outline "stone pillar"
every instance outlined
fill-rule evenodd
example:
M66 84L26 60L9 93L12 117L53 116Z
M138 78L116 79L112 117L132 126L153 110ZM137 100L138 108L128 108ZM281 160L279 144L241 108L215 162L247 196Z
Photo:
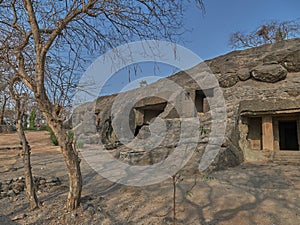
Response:
M273 128L272 117L270 116L263 116L262 119L262 135L263 149L266 150L274 150L274 141Z
M188 118L194 117L196 114L195 110L195 106L193 100L194 95L191 95L192 91L193 90L188 90L188 91L180 93L177 97L176 95L176 102L177 106L181 106L176 108L180 110L179 114L181 117Z

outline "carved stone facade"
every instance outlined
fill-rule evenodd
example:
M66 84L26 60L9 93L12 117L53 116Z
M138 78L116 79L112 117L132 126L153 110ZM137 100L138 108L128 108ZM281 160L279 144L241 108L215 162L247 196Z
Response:
M300 38L273 44L230 53L204 62L218 79L221 89L210 87L206 90L201 89L187 74L200 75L206 72L201 64L150 85L124 94L129 96L133 95L138 96L149 92L149 97L154 90L163 90L166 85L165 80L170 80L181 86L184 91L171 103L162 98L153 97L145 98L135 104L132 108L129 120L132 133L132 137L149 134L149 126L154 119L158 117L164 119L168 124L167 138L154 151L158 160L168 156L166 152L172 151L178 140L180 119L187 119L197 115L200 122L201 135L197 144L196 155L187 170L193 170L201 159L203 152L209 141L212 121L212 110L220 111L224 110L226 114L226 128L225 137L222 142L220 152L211 164L211 170L236 165L244 161L271 161L300 164L300 42ZM112 108L117 95L98 98L94 105L93 112L96 116L97 133L90 139L90 143L104 143L108 149L113 149L124 156L131 151L121 146L111 126ZM225 99L225 108L223 109L210 104L220 89ZM149 162L150 152L136 154L140 157L134 163ZM83 114L84 107L77 109L74 115L75 118ZM80 131L80 119L76 119L76 129ZM79 132L82 139L88 139L84 132ZM171 95L175 89L169 88L167 95ZM187 97L193 101L192 105L186 101ZM175 109L173 104L181 106Z
M240 140L239 144L244 153L246 160L274 160L283 153L294 156L298 154L300 158L300 100L295 100L275 98L271 100L261 100L258 102L254 100L245 101L240 104L240 115L239 126ZM295 157L290 161L295 161Z

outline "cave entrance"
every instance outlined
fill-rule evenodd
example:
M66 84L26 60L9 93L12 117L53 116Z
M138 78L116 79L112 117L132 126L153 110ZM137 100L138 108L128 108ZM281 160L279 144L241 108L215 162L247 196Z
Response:
M151 125L149 124L162 113L163 113L167 104L167 102L163 102L163 103L154 104L150 105L146 105L141 107L135 108L135 119L136 123L134 135L136 137L143 126L147 125Z
M139 133L139 132L143 125L137 125L135 129L134 136L136 137Z
M195 90L195 106L198 113L198 114L202 114L208 112L210 109L209 103L207 97L213 97L214 95L214 90L212 89L209 89L205 90Z
M297 122L296 120L294 121L279 121L279 138L280 150L288 150L299 151L298 134Z
M154 119L160 115L164 110L164 108L160 109L156 108L158 109L146 109L142 110L144 111L144 123L145 125L149 125L153 119Z

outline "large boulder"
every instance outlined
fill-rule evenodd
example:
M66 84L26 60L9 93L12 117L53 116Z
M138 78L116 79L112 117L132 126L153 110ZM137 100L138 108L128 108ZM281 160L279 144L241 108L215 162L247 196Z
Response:
M247 68L242 68L238 70L237 73L238 77L241 81L245 81L251 78L250 70Z
M220 75L222 76L217 76L218 78L218 82L219 80L220 87L225 88L231 87L235 85L239 80L239 79L236 73L228 72L230 73L225 73Z
M282 66L278 64L270 64L268 65L261 65L257 66L252 69L251 74L253 78L259 81L271 83L275 83L276 82L285 79L287 75L287 70Z
M283 61L283 64L288 71L291 72L299 72L300 70L300 50L296 51L294 51L286 55L282 61Z

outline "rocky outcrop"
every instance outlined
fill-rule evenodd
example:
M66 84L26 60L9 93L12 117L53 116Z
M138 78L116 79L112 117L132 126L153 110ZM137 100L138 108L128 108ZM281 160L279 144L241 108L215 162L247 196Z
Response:
M278 64L271 64L269 65L261 65L257 66L252 69L251 74L253 78L259 81L270 83L274 83L281 80L285 79L287 74L287 70L282 66Z
M245 129L240 127L240 113L252 110L256 111L260 109L267 112L280 109L289 109L300 102L300 38L254 48L232 52L214 59L208 60L186 71L182 71L148 86L121 94L128 97L118 102L118 95L99 97L96 102L80 107L75 116L75 128L80 134L79 138L85 139L90 143L98 144L100 141L110 149L119 153L114 155L127 163L142 164L152 164L164 159L177 145L180 131L178 126L181 122L180 118L189 118L198 113L201 135L197 142L195 156L185 169L189 171L196 171L207 145L212 151L220 145L221 150L211 163L210 169L219 169L229 166L234 166L242 162L245 157L240 140L239 129ZM132 117L132 112L127 119L130 121L131 137L135 132L138 138L149 135L149 125L145 117L152 119L152 115L168 122L166 138L155 148L150 151L133 151L120 145L118 137L113 131L112 118L123 113L123 105L130 104L132 100L131 96L139 96L141 100L131 106L136 116ZM203 106L198 112L185 100L189 97L193 99L197 97L197 90L203 89L189 75L203 79L207 78L206 73L212 74L216 77L221 88L219 91L213 83L204 88L204 97L199 100ZM208 137L212 129L212 113L226 111L226 128L224 140L215 145L214 140L219 137ZM184 89L177 98L167 103L162 109L163 99L169 99L180 88ZM220 100L213 97L221 91L225 101L225 109L221 107ZM82 118L88 116L92 119L88 123L89 129L85 130ZM143 98L143 96L152 96L163 92L163 98ZM112 107L117 102L117 108L112 114ZM120 130L125 128L119 123ZM206 106L207 101L211 107ZM169 81L173 81L170 87ZM241 135L247 136L247 133Z
M250 79L251 77L255 78L259 76L258 80L265 82L276 82L285 78L286 72L284 71L293 72L300 72L300 67L299 63L300 59L300 40L298 39L289 40L280 42L270 45L266 45L255 48L252 48L240 51L235 51L225 55L206 61L207 64L214 74L220 74L219 79L221 87L230 87L235 85L239 81L244 81ZM270 77L270 78L263 77L265 76Z

